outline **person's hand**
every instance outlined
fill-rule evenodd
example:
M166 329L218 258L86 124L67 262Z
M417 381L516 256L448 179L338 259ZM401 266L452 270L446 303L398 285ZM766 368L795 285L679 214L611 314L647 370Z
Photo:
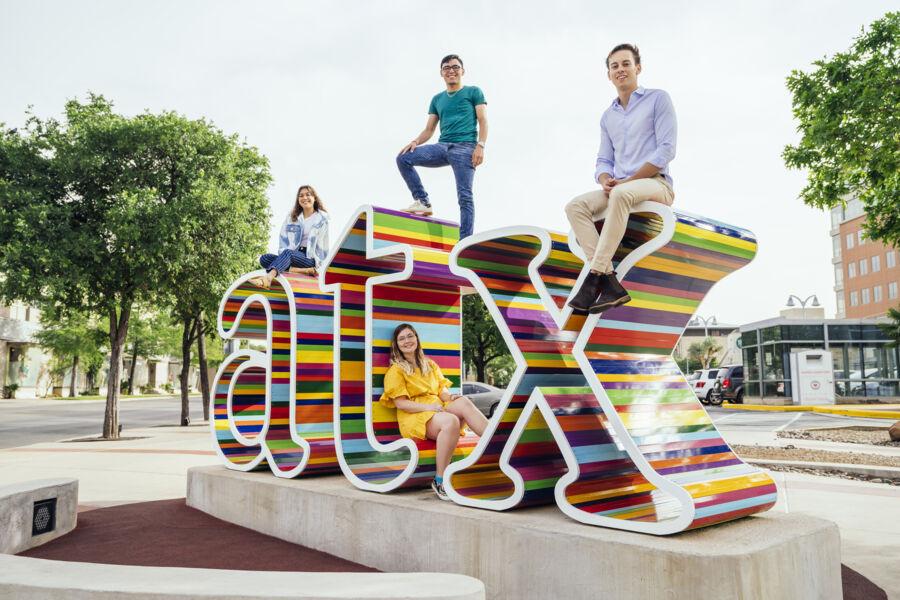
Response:
M402 148L399 154L403 154L414 151L415 150L417 146L417 142L414 140Z
M603 189L607 194L611 192L613 188L621 182L614 178L610 177L605 180L602 184Z
M472 157L472 167L478 167L483 162L484 154L484 148L480 146L476 146L473 152Z
M444 412L444 408L443 405L439 403L436 403L431 405L434 412Z

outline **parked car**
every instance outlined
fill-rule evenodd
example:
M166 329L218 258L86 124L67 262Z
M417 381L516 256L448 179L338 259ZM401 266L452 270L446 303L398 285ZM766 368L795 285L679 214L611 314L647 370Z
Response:
M709 404L714 390L714 385L719 368L706 369L695 371L688 377L688 381L697 397L703 404Z
M719 405L724 401L726 401L738 404L742 404L744 395L743 384L743 365L740 364L736 365L730 365L720 368L714 386L713 394L709 402L714 405Z
M505 390L491 385L480 382L463 382L462 387L462 394L469 398L482 413L489 417L492 416Z

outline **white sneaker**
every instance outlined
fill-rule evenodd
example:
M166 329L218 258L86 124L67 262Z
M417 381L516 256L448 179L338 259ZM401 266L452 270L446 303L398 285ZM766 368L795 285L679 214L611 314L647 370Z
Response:
M433 214L432 206L426 205L419 200L415 200L412 204L407 207L402 209L402 211L411 213L416 214L420 214L425 216L429 216Z

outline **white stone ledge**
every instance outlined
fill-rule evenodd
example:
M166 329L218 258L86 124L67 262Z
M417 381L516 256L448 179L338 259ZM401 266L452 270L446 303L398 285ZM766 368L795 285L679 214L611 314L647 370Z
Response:
M381 494L357 490L341 476L283 479L264 473L243 473L216 466L191 468L188 477L188 505L235 524L386 571L463 573L484 581L489 599L566 599L753 598L840 599L842 595L840 568L840 539L836 524L813 517L770 513L665 538L583 525L565 517L556 507L529 508L500 513L469 508L437 500L429 490Z
M198 600L202 599L231 600L264 599L269 598L303 600L411 600L416 599L439 600L482 600L486 597L483 584L473 578L459 575L433 573L305 573L124 566L55 561L4 555L0 555L0 599L33 600Z
M0 486L0 554L15 554L46 543L71 531L76 526L78 481L70 478L56 478L22 482ZM32 537L34 502L57 498L54 531Z

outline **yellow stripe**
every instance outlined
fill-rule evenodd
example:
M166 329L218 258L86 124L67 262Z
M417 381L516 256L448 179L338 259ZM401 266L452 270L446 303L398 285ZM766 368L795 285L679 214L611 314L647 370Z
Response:
M429 242L437 240L443 243L451 244L454 241L449 237L439 236L432 233L422 233L389 227L379 223L374 230L377 238L377 233L381 233L393 235L397 237L419 240ZM396 243L403 243L401 242L393 242Z
M641 267L668 273L684 275L710 281L718 281L731 271L723 271L697 266L655 256L649 256L636 263Z
M628 304L629 307L641 308L688 314L692 314L696 311L696 306L692 307L677 304L637 299L632 299Z
M666 375L644 374L597 374L598 381L605 382L684 382L683 375Z
M679 222L676 225L676 231L684 234L688 236L708 240L725 245L750 251L754 251L758 248L756 243L711 231Z
M694 498L703 497L736 490L740 490L767 485L773 483L772 479L765 473L760 472L755 474L713 481L688 484L683 486Z
M413 247L413 260L420 262L425 262L434 264L449 265L449 253L437 251L432 249L423 249Z

